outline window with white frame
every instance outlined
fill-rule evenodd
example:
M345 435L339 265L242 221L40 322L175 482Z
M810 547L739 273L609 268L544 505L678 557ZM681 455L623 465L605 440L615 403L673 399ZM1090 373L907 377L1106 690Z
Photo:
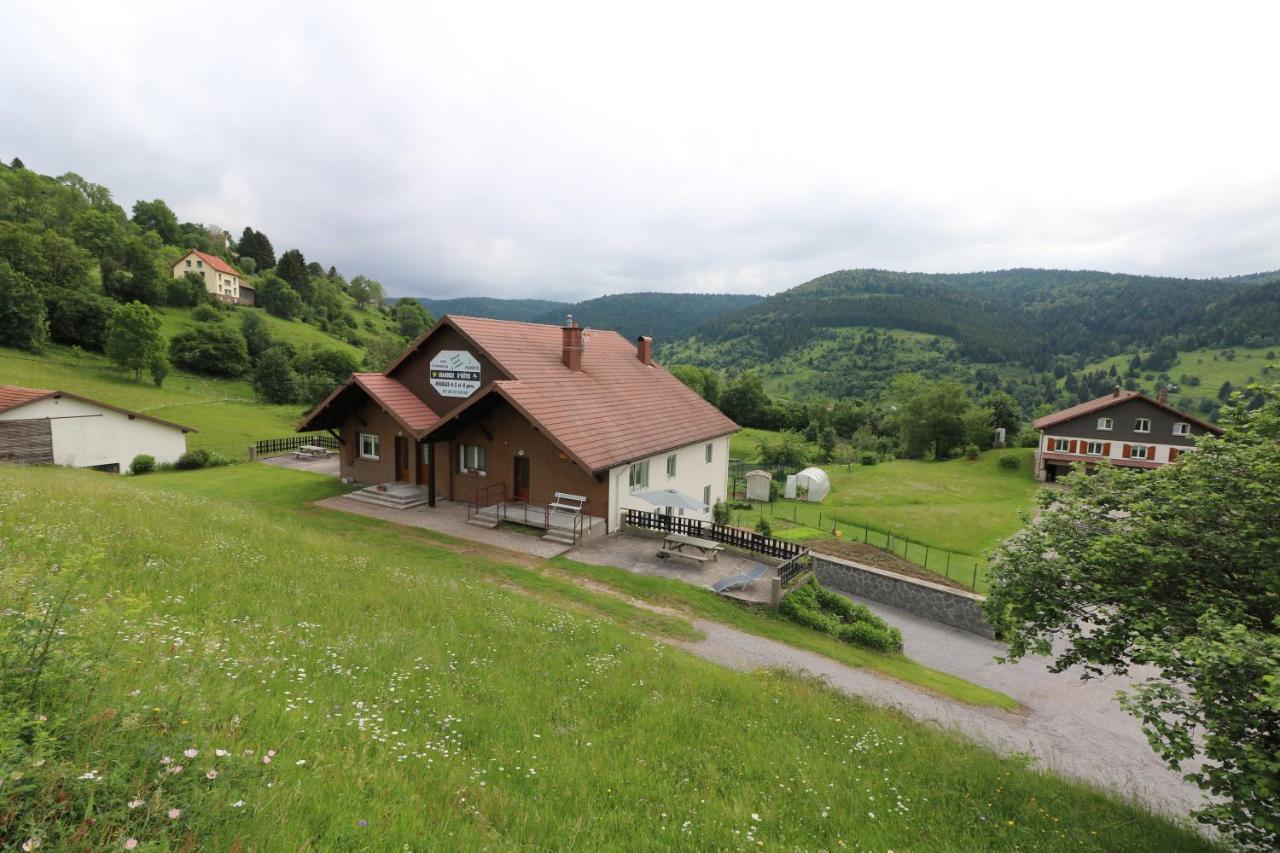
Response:
M377 434L365 433L360 433L359 440L360 456L365 459L376 460L380 460L380 438Z
M704 485L703 497L704 512L710 511L711 505L711 485Z
M464 444L459 446L459 472L484 475L487 471L486 464L486 450L485 446Z
M634 463L630 466L629 479L629 487L632 492L638 491L648 487L649 464L647 459L643 461Z
M1189 423L1183 422L1174 423L1172 433L1176 436L1189 436L1190 432Z
M705 446L705 462L709 464L713 461L713 444L708 442Z
M202 260L197 260L196 263L197 268L203 268L203 264Z
M186 267L189 268L192 266L192 261L188 258L185 262Z
M1054 438L1052 441L1052 449L1057 452L1069 452L1070 448L1070 440L1065 438Z
M1147 460L1153 458L1154 454L1153 452L1154 448L1144 445L1130 445L1130 458Z
M1098 419L1097 428L1100 431L1110 431L1113 429L1114 423L1112 418L1103 417Z
M666 474L668 478L672 478L676 476L677 466L677 458L676 454L669 454L666 459Z
M1149 419L1145 418L1137 418L1134 423L1134 432L1139 433L1149 433L1151 429L1151 423Z
M1087 444L1086 451L1087 455L1092 455L1099 456L1103 455L1104 447L1102 442L1090 441Z

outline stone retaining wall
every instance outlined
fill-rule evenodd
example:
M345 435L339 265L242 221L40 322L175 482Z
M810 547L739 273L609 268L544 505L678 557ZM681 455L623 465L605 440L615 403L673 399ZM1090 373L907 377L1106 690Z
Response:
M923 617L989 638L994 638L994 630L983 618L980 608L985 596L917 579L818 553L812 553L813 571L823 586L890 605Z

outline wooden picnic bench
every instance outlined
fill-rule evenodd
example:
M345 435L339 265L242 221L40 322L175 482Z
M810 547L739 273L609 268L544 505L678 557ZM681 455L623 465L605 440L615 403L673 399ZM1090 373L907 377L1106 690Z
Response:
M723 546L717 542L676 533L669 533L664 536L663 546L658 552L658 556L663 559L673 556L681 556L702 563L716 560L719 552L723 550Z
M314 445L300 445L295 452L295 458L299 459L310 458L308 459L327 458L330 456L330 451L322 446Z

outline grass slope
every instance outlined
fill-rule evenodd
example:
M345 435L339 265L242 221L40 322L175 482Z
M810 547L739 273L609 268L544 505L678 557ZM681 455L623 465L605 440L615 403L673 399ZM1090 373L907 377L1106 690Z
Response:
M1224 382L1230 381L1234 388L1242 390L1251 383L1272 380L1280 368L1279 348L1213 347L1180 352L1173 365L1165 372L1180 388L1170 394L1170 402L1200 417L1209 417L1222 405L1216 396ZM1133 356L1132 352L1088 365L1082 372L1091 372L1100 369L1107 373L1113 365L1123 381ZM1137 379L1140 389L1151 396L1156 396L1159 383L1155 374L1143 369ZM1200 384L1192 384L1186 380L1192 377L1198 379ZM1151 354L1143 351L1144 358Z
M73 470L0 470L0 541L6 544L5 599L20 609L73 584L77 612L67 626L94 663L85 686L48 711L50 727L70 735L0 756L0 772L36 786L37 802L62 802L83 847L116 848L129 836L155 848L389 849L407 845L444 849L539 847L603 849L799 848L1196 850L1208 847L1198 837L1129 805L997 756L962 739L787 675L731 673L639 634L630 612L604 613L512 588L510 567L428 546L389 527L368 527L360 536L247 509L247 503L192 496L176 486L219 473L214 492L234 481L223 471L129 480ZM54 850L67 841L53 826L0 827L14 843L36 830ZM331 481L310 477L301 490L320 496L336 489ZM186 775L166 773L165 756L178 756ZM136 809L124 802L142 790L148 795ZM90 808L97 823L79 822Z
M105 357L64 347L52 346L39 355L0 347L0 383L61 390L131 409L196 428L198 432L187 436L188 449L205 447L233 458L246 458L248 446L253 440L291 435L304 407L266 405L254 401L252 390L246 381L201 377L174 370L159 389L147 381L137 382L114 367Z
M284 341L299 349L307 345L315 345L348 353L360 361L363 357L364 351L313 326L299 321L291 321L274 316L259 308L243 306L236 306L225 314L224 322L236 329L240 329L241 317L246 313L256 314L264 321L273 339ZM166 339L199 325L188 308L161 307L155 309L162 321L161 330ZM380 324L383 318L377 317Z

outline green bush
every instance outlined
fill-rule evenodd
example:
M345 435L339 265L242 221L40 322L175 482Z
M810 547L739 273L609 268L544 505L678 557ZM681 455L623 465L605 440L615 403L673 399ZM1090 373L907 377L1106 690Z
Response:
M231 460L205 448L200 448L183 453L172 467L178 470L192 470L210 467L216 467L230 464Z
M860 453L858 458L859 464L866 466L876 465L879 462L875 453L868 451Z
M141 454L134 457L129 468L130 473L137 475L149 473L155 470L156 464L154 456L145 454Z
M998 463L1000 468L1008 470L1016 470L1020 468L1021 460L1016 454L1007 453L1000 455Z
M713 520L715 524L723 526L729 523L731 508L730 504L723 501L717 500L714 505L712 510Z
M771 526L766 518L761 515L755 526L755 530L760 536L770 537L772 534Z
M964 449L964 455L967 460L973 461L978 459L980 455L980 449L977 444L969 443Z
M212 305L207 302L195 306L191 313L193 319L199 322L216 322L221 320L220 312Z
M829 634L844 642L886 652L902 649L901 633L867 608L823 587L812 578L787 594L779 604L779 613L789 619L814 630Z
M899 629L888 627L882 629L866 622L854 622L837 626L835 633L838 639L848 643L884 652L890 652L900 650L902 646L902 638Z

